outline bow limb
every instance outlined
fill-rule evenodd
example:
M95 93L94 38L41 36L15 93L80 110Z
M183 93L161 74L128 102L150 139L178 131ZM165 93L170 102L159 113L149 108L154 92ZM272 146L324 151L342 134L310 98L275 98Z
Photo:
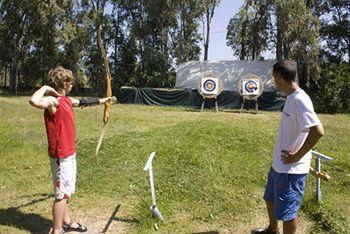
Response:
M106 94L107 98L112 96L111 81L111 77L108 60L107 58L106 51L103 45L101 33L101 27L100 24L97 28L97 37L98 45L100 49L105 69L106 90ZM103 124L100 135L98 143L95 151L94 158L97 163L97 161L99 149L102 143L103 138L105 131L105 127L109 119L110 106L111 104L109 100L105 103L103 119Z

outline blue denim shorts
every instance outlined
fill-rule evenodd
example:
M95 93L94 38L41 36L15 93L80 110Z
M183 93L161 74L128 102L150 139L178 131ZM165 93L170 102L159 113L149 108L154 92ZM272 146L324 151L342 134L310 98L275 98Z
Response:
M307 174L296 174L278 173L271 167L269 172L266 186L264 195L264 199L274 203L275 211L275 215L276 219L284 221L292 220L297 217L299 208L303 197Z

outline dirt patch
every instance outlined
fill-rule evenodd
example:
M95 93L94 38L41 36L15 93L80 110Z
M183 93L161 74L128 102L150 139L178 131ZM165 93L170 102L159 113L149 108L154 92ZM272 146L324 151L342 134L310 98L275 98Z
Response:
M133 215L128 212L128 207L119 204L114 207L109 207L109 209L104 209L85 211L74 211L73 215L76 222L80 222L88 227L88 233L128 233L135 232L135 229L139 221L133 217ZM80 233L78 232L68 232L71 233Z

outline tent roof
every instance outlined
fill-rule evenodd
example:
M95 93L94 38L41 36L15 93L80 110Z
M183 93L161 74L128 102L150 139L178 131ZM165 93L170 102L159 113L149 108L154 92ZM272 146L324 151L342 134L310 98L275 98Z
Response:
M223 90L237 90L237 84L239 80L248 74L254 74L258 76L262 79L264 86L264 91L271 91L275 90L272 74L272 70L273 64L277 61L273 60L265 60L261 61L255 60L250 61L248 60L241 60L239 61L206 61L202 62L198 61L192 61L181 64L178 69L176 75L176 81L175 88L197 89L198 80L202 77L211 74L217 75L222 79L223 85Z

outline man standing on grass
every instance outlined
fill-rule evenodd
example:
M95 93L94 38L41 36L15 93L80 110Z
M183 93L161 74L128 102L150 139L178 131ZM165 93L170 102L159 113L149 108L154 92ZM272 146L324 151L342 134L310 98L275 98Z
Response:
M72 221L69 212L67 201L75 191L76 175L77 170L76 165L75 132L75 123L73 107L84 106L88 106L107 103L106 102L116 97L110 97L101 99L97 98L79 99L75 99L68 96L72 88L73 76L72 72L62 67L57 67L49 72L48 77L49 86L43 86L33 94L29 102L33 106L40 109L45 109L44 116L48 142L48 152L50 157L55 199L53 206L53 223L52 234L64 233L66 231L71 231L86 232L87 228L80 224Z
M274 156L272 166L269 172L264 195L264 199L266 203L269 219L269 224L268 228L255 230L251 233L279 233L278 228L278 219L283 221L283 234L295 233L297 228L297 220L298 212L304 192L306 178L310 168L311 158L311 149L325 133L321 123L314 110L312 102L308 95L299 87L296 80L297 67L295 61L285 60L274 63L273 70L273 76L277 89L285 93L287 96L283 110L277 141L274 148Z

